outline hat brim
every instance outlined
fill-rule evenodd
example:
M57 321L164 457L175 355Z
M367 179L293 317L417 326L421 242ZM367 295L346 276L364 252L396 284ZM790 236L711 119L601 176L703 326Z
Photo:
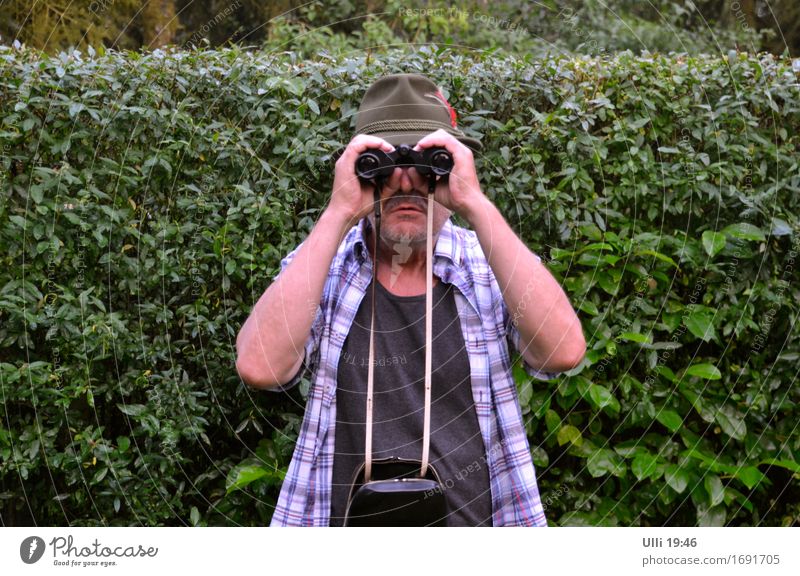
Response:
M394 132L379 133L371 134L387 141L395 147L401 144L416 145L418 141L431 132L419 131L400 132L392 131ZM460 134L456 134L452 132L448 131L458 140L470 148L474 151L479 151L483 148L479 140Z
M431 133L426 131L409 131L405 132L391 131L393 132L374 133L369 135L375 136L384 140L396 147L402 144L406 144L412 146L416 145L419 140ZM450 134L475 152L481 151L483 147L479 140L467 136L462 133L455 133L448 130ZM343 153L347 146L343 146L336 151L331 155L331 159L335 162Z

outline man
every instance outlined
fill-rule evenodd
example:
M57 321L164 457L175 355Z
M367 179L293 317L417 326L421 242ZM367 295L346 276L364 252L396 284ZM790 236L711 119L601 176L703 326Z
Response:
M521 242L480 188L472 153L482 145L458 130L455 113L432 81L418 74L396 74L379 79L366 91L358 112L356 133L336 162L331 201L307 239L282 261L281 272L257 303L237 338L237 371L250 386L275 390L287 390L308 370L313 380L300 434L271 525L341 525L355 468L364 460L365 389L368 364L374 218L374 187L358 180L354 169L359 154L372 147L389 152L404 142L418 149L446 147L454 163L449 179L436 183L434 210L432 389L430 458L440 474L448 507L447 525L546 525L511 369L509 344L520 350L527 373L546 380L579 364L586 350L581 324L562 289L537 257ZM414 167L396 167L381 189L382 223L378 252L375 342L374 458L390 456L420 458L425 347L424 302L426 283L427 182ZM474 231L453 225L449 218L455 211Z

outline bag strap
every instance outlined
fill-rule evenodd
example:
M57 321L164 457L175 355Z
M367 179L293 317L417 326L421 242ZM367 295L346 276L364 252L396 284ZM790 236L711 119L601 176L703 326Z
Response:
M434 195L436 178L432 172L429 181L427 208L427 232L426 255L426 304L425 313L426 317L425 364L425 404L423 430L423 447L420 477L424 478L428 469L430 436L430 411L432 387L432 308L433 244L432 235L433 223Z
M375 224L373 254L373 275L371 291L371 310L370 341L368 363L368 373L366 415L365 452L364 483L371 481L372 463L372 443L373 409L374 375L373 371L374 349L374 331L376 296L377 268L378 264L377 255L377 249L380 236L381 214L381 206L380 199L383 183L383 177L375 180L374 202Z
M433 205L436 177L432 172L428 181L426 266L425 351L425 401L423 427L423 441L420 477L425 477L429 462L430 432L430 421L432 354L432 287L433 265L432 259L433 245L432 237L433 225ZM380 199L384 179L377 179L375 183L375 234L373 252L373 269L371 317L367 392L364 481L371 482L372 460L373 399L374 393L374 361L375 291L378 280L377 269L378 264L377 249L380 238L381 208Z

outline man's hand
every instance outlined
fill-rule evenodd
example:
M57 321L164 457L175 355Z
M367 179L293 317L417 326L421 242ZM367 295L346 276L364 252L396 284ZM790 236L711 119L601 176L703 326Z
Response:
M345 150L336 162L332 196L330 201L329 208L339 212L352 221L357 221L374 210L374 186L370 183L362 183L357 176L355 168L357 158L364 151L371 148L379 148L388 153L393 151L394 147L383 139L368 135L357 135L350 141Z
M472 223L473 217L480 211L485 211L488 200L481 189L475 167L472 150L443 129L439 129L419 140L414 149L419 150L432 147L442 147L448 150L453 158L454 165L447 182L439 182L436 187L435 198L439 203L463 217L467 222Z

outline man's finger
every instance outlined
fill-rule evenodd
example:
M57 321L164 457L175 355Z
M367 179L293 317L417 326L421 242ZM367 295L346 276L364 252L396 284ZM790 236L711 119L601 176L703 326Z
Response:
M390 143L378 137L367 135L357 135L351 142L349 146L355 154L359 154L364 151L371 148L379 148L387 152L391 152L394 148Z
M369 135L356 135L343 150L336 156L335 161L341 160L348 163L354 163L357 156L366 150L372 148L379 148L386 152L392 152L394 148L391 144L381 138Z
M418 151L427 148L437 146L443 147L455 156L462 156L468 148L464 145L453 136L442 129L438 130L421 138L413 149Z

